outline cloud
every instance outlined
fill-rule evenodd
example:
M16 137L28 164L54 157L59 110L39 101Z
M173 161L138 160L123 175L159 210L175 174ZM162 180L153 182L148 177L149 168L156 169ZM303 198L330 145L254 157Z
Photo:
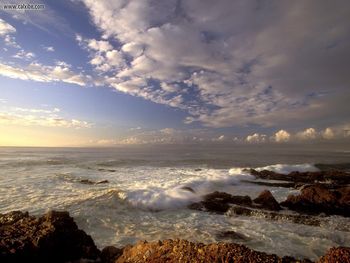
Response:
M248 135L246 138L246 142L251 143L263 143L267 141L267 136L264 134L255 133L251 135Z
M48 52L54 52L55 51L54 47L50 46L44 46L43 49Z
M61 109L55 108L50 110L44 109L38 109L22 108L17 107L13 108L5 108L2 112L0 109L0 123L3 124L10 125L33 126L53 127L70 128L78 129L85 128L89 128L93 126L93 124L89 122L75 119L64 118L64 117L58 115Z
M11 25L2 19L0 17L0 36L4 36L8 34L11 34L16 32L16 29Z
M274 140L277 142L287 142L289 141L291 137L290 133L288 133L288 132L284 130L279 130L281 131L276 132L274 136Z
M27 60L30 60L34 58L35 56L35 54L31 52L25 52L23 49L19 51L14 55L12 56L15 58Z
M74 84L81 86L85 86L89 81L89 77L84 75L73 72L69 67L65 66L46 66L36 62L33 62L28 65L24 67L7 65L0 62L0 75L11 78L25 80L29 80L41 82L55 82L59 81L67 83Z
M322 136L324 139L328 139L329 140L334 138L335 136L335 135L334 131L330 128L329 127L327 128L322 132Z
M309 128L305 130L297 133L296 135L297 137L298 138L302 140L313 140L317 138L318 136L318 134L314 128Z
M236 1L222 0L217 2L200 0L178 1L174 0L156 1L152 0L138 1L84 0L93 21L102 34L102 40L88 40L86 44L91 54L91 64L108 76L107 84L120 91L149 100L185 110L188 114L185 123L198 122L209 127L219 127L242 126L248 124L257 124L261 126L294 125L304 126L311 121L327 123L331 124L334 120L335 110L328 105L346 109L336 116L338 121L345 121L350 113L347 103L339 94L349 97L350 79L346 70L350 65L349 60L345 59L349 55L350 43L348 36L347 24L339 21L346 21L350 15L350 9L330 3L310 1L306 3L294 2L277 2ZM105 54L109 51L116 55L113 60L117 66L113 67ZM86 41L80 35L77 40ZM184 91L191 96L183 96Z

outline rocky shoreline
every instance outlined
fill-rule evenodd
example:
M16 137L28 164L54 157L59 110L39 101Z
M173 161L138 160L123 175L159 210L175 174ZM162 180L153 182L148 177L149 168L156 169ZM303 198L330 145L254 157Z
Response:
M195 243L184 240L166 240L155 242L140 241L136 244L118 248L111 246L106 247L100 251L96 246L92 238L82 230L81 231L67 211L51 211L39 217L30 216L28 212L15 211L0 215L0 262L99 262L104 263L117 262L121 263L126 262L287 262L313 262L307 259L299 260L288 256L282 257L253 250L243 245L232 243L215 243L209 244ZM260 179L279 180L287 181L280 184L279 187L292 186L300 189L300 193L296 195L290 195L282 202L278 203L270 191L266 190L262 192L254 199L248 196L236 196L222 192L214 192L204 196L201 202L193 203L187 206L191 209L205 211L211 213L225 214L229 216L262 216L268 220L287 220L293 223L320 226L326 220L328 215L337 215L350 218L350 178L348 173L340 171L329 170L320 172L313 172L301 173L293 172L287 175L283 175L269 171L260 171L250 170L251 174ZM339 247L328 250L317 262L350 262L350 247ZM232 240L243 240L247 237L243 234L232 231L219 233L218 239L232 238ZM341 231L350 231L350 226L341 226ZM192 188L188 187L184 190L192 192ZM319 218L320 214L325 215Z

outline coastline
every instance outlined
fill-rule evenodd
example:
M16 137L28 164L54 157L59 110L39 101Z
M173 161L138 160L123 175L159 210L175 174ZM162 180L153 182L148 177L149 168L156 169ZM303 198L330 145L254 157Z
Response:
M40 217L34 217L25 212L16 211L0 215L0 258L1 262L20 262L24 261L37 262L160 262L313 262L308 259L298 259L288 256L280 257L274 254L269 254L253 250L246 246L230 242L223 242L207 244L195 243L179 239L174 240L170 239L156 242L140 241L133 245L128 245L122 248L108 246L100 251L96 246L92 238L82 230L80 230L68 212L51 211ZM224 214L233 214L237 216L262 216L267 220L286 220L296 224L319 226L323 224L322 220L326 221L328 215L338 215L344 217L350 217L350 190L349 186L350 178L347 172L336 170L328 170L316 172L292 172L286 175L266 170L258 171L250 169L248 172L258 178L269 180L281 187L292 187L300 189L300 193L296 195L290 195L285 201L278 203L269 190L262 191L254 200L247 196L235 196L222 192L214 192L204 196L202 201L190 204L187 208L211 213ZM324 256L315 262L350 262L350 247L339 247L324 251ZM233 231L228 231L220 234L225 237L230 237L234 240L245 238L244 233L237 233ZM349 232L349 226L343 225L337 230ZM296 213L287 215L279 211L287 209ZM289 181L285 186L277 181ZM184 191L193 192L192 188L188 187ZM320 220L319 214L324 214Z

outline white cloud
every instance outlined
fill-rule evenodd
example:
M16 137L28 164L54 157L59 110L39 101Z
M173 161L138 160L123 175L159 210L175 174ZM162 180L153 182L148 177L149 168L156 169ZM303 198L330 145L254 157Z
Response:
M17 107L13 108L6 108L2 111L0 111L0 123L9 125L32 126L54 127L69 128L79 129L82 128L89 128L93 126L93 124L89 122L75 119L64 118L64 117L57 115L60 111L58 108L50 109L52 110L44 109L40 109L22 108Z
M0 36L4 36L8 34L11 34L16 32L16 29L11 25L2 19L0 17Z
M183 109L189 113L185 123L197 121L209 127L224 127L237 125L254 124L265 126L288 125L296 122L307 123L311 120L320 120L327 115L330 121L334 115L330 103L345 109L337 118L345 119L350 113L346 103L336 94L347 93L350 82L346 69L350 67L349 61L345 59L350 44L342 40L347 39L347 25L338 21L346 21L350 14L348 9L328 3L316 3L311 1L306 4L295 2L281 2L274 4L270 2L236 1L221 0L217 2L197 0L181 1L171 0L157 1L151 0L139 1L83 0L97 28L102 31L104 40L87 40L77 35L77 40L84 43L90 49L92 62L97 71L106 73L113 77L108 80L109 85L120 91L152 101ZM113 51L116 55L115 61L116 67L111 67L111 63L107 63L105 53ZM185 90L190 94L189 98L177 97L178 101L174 102L174 98ZM114 41L119 42L122 48L113 48ZM143 84L130 87L135 82ZM324 97L321 92L330 92ZM126 57L129 63L123 63Z
M246 137L246 141L249 143L262 143L267 141L267 136L264 134L255 133L251 135L249 135Z
M19 51L14 55L12 56L15 58L27 60L30 60L34 58L35 56L35 54L31 52L25 52L23 49Z
M55 51L54 47L50 46L45 47L47 46L45 46L42 48L48 52L54 52Z
M301 139L302 140L311 140L316 139L318 135L317 131L313 128L308 128L303 131L299 132L296 134L297 138Z
M277 142L287 142L289 141L291 137L290 133L288 133L288 132L284 130L279 130L281 131L276 132L274 136L274 140Z
M17 67L4 64L0 62L0 75L7 77L24 80L31 80L41 82L53 82L60 81L77 85L84 86L89 82L89 77L81 74L76 73L72 71L68 67L64 66L46 66L35 62L31 62L28 66L24 67Z
M323 138L328 140L333 139L334 139L335 135L334 131L330 128L329 127L327 128L322 132L322 136Z

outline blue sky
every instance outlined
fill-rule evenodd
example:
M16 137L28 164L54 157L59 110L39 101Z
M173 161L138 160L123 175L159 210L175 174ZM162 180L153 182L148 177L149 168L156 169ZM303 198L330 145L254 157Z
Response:
M166 0L162 1L148 0L100 0L35 1L35 4L45 4L44 10L4 10L5 4L18 4L13 1L1 1L0 19L0 145L71 146L110 146L122 144L186 143L284 143L310 141L348 140L350 136L350 108L348 104L350 97L350 31L350 4L346 1L288 1L240 1Z

